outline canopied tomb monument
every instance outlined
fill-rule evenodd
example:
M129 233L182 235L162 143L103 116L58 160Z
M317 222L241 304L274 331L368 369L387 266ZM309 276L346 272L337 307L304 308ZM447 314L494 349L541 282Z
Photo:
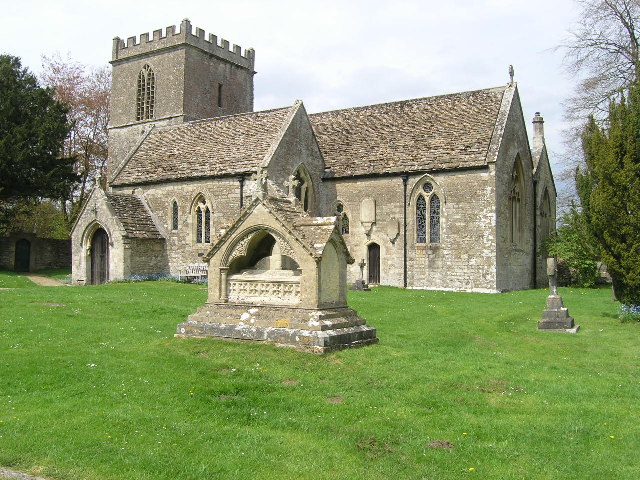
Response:
M265 341L314 353L323 353L334 350L377 343L376 331L346 305L346 265L354 262L339 231L336 217L316 217L308 215L296 199L267 197L260 191L235 223L216 241L205 259L209 264L209 300L177 328L177 337L209 336L233 339Z

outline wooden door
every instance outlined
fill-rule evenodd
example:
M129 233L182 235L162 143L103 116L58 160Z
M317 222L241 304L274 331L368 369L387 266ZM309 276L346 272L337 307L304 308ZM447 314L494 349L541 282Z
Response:
M91 247L90 251L91 261L91 284L102 284L108 282L108 269L109 265L108 258L108 235L104 229L100 228L94 234L91 241Z
M20 272L30 272L30 252L31 244L29 240L25 239L21 239L16 242L15 247L15 253L14 270Z
M380 247L377 243L373 243L368 245L368 284L380 284Z

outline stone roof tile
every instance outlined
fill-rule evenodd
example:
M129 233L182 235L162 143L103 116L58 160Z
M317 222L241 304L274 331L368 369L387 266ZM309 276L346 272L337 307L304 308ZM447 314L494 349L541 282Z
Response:
M313 114L309 116L327 167L335 177L385 173L451 169L486 165L487 153L496 124L498 114L506 87L488 89L402 101Z
M278 109L219 117L167 127L162 127L152 130L115 178L112 185L122 185L244 173L254 171L259 165L275 140L288 114L294 106Z
M124 227L127 237L157 239L163 238L155 225L142 200L134 195L107 193L107 198L114 210L118 219Z

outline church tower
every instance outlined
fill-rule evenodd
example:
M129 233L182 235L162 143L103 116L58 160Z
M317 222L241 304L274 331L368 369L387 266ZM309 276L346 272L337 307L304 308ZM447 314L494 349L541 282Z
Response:
M163 36L163 30L154 30L151 39L148 33L141 34L138 42L136 37L128 37L126 42L118 37L113 39L112 61L112 81L110 106L108 180L112 178L115 171L131 150L135 147L152 125L158 126L175 124L200 119L253 111L253 82L255 53L253 49L245 49L243 53L237 44L231 49L228 41L209 34L206 39L204 30L197 28L193 35L191 21L184 19L177 33L175 25L167 27Z

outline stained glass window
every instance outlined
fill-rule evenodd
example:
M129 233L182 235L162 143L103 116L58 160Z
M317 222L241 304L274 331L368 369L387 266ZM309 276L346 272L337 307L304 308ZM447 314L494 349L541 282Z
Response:
M432 243L440 243L440 200L437 194L432 194L429 203L430 206L429 211L429 217L430 225L429 223L430 241Z
M210 210L207 206L204 211L204 243L210 243L211 240L210 233L211 226L210 221L211 221L210 216Z
M137 87L137 100L136 121L145 120L154 118L155 90L155 74L149 65L144 65L138 76Z
M426 201L423 195L419 195L416 202L416 225L417 237L416 239L417 243L426 243L426 231L427 227L426 222Z
M174 230L178 229L178 206L176 201L173 201L172 208L172 229Z
M202 219L202 209L198 206L196 210L196 243L202 243L202 238L203 224Z

